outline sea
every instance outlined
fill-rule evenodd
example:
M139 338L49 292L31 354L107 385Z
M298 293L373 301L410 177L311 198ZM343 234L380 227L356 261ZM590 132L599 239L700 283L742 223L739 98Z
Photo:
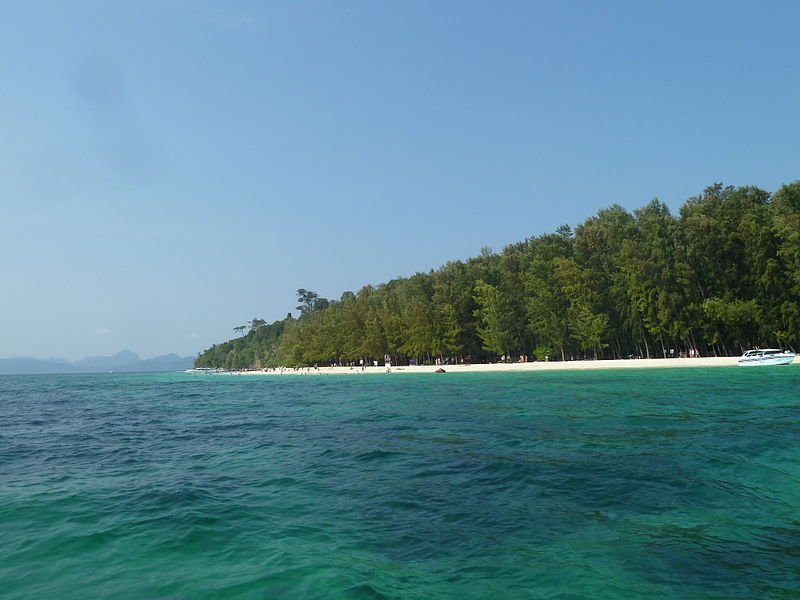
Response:
M800 366L743 369L731 367L432 375L254 376L167 374L0 376L0 596L4 599L60 598L442 599L800 598Z

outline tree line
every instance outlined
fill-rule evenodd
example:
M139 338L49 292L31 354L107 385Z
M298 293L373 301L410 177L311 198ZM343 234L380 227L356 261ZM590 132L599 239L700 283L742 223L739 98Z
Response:
M505 357L527 356L552 360L657 357L680 355L736 355L751 347L779 346L795 349L800 345L800 182L794 182L772 194L753 186L736 187L714 184L684 203L676 216L658 199L631 213L617 204L602 210L573 229L567 226L505 247L499 254L484 248L476 258L450 262L436 270L345 293L337 300L328 300L309 290L298 290L298 319L290 315L269 325L259 318L236 328L241 336L201 352L195 365L233 369L338 364L391 357L395 363L442 360L486 362Z

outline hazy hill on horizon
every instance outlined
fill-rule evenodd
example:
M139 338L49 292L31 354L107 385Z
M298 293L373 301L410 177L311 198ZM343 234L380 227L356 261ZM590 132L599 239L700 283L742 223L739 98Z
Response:
M130 350L126 349L111 356L91 356L72 362L59 358L52 358L16 357L0 359L0 374L52 374L75 373L119 372L153 372L178 371L190 368L193 363L193 357L182 357L174 353L143 359Z

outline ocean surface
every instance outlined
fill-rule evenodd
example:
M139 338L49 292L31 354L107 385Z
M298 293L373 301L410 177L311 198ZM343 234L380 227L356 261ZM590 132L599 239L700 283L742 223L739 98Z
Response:
M245 377L177 374L0 376L0 598L54 598L465 599L474 598L800 598L800 366L782 367L481 374Z

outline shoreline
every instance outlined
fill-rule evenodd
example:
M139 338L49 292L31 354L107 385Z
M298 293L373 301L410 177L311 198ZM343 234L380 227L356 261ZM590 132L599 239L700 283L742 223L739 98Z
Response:
M435 373L437 369L444 369L445 373L490 373L513 372L576 371L594 370L712 367L729 367L736 366L740 357L717 357L613 360L597 360L552 362L502 363L459 365L392 366L388 373L386 366L350 367L310 367L297 369L242 371L229 371L221 374L251 376L316 375L373 375L416 374Z

